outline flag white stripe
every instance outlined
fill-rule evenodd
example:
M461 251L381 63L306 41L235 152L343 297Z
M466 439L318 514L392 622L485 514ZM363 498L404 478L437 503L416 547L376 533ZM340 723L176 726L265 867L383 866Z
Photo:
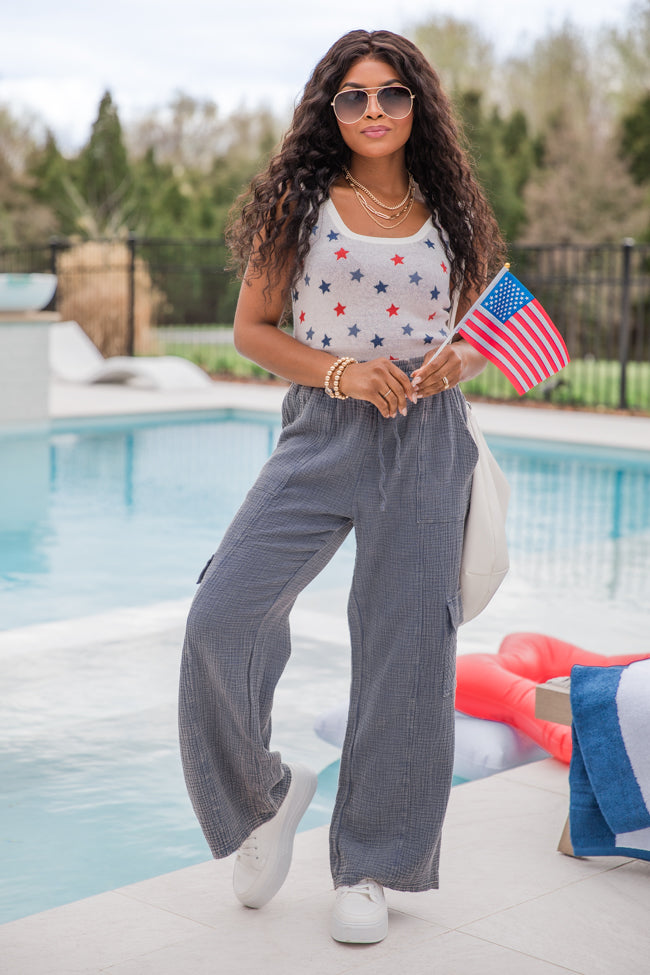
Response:
M526 390L531 388L531 381L525 378L512 362L496 347L485 339L481 333L476 331L474 327L474 322L466 322L463 328L471 332L473 340L480 348L485 349L489 357L496 358L504 364L506 371L512 373L516 378L522 387ZM494 334L485 326L484 331L490 334ZM533 380L532 385L536 385L537 380Z
M482 323L477 323L497 344L501 344L505 346L510 354L524 371L532 382L532 385L536 385L540 380L531 369L528 360L520 354L520 350L518 346L513 346L510 334L504 330L503 323L484 308L479 311L495 325L494 330Z
M542 374L546 378L556 372L559 367L554 365L548 358L549 349L547 344L544 340L543 330L539 327L535 318L525 306L515 314L520 314L526 323L531 327L535 334L531 335L528 331L524 333L528 342L532 346L544 365L537 364L537 368Z
M548 328L547 336L552 339L553 344L558 353L560 364L560 369L568 365L570 361L570 358L563 338L552 322L545 309L537 302L538 307L536 310L539 324L543 331Z
M558 347L556 337L550 330L547 330L541 326L537 317L526 306L519 311L536 333L545 350L549 353L555 366L555 368L549 364L549 369L552 373L562 368L564 364L557 355Z

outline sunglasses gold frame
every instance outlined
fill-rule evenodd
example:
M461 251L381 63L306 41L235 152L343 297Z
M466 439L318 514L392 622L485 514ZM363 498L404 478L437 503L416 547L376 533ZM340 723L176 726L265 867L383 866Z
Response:
M388 117L396 120L408 117L413 107L413 102L416 97L406 85L393 83L373 88L345 88L337 92L330 104L332 107L335 115L341 124L354 124L362 119L367 112L369 107L371 94L373 93L381 112ZM336 99L341 95L354 92L364 92L367 100L365 105L358 118L351 120L345 120L340 117L336 109ZM397 116L393 116L382 107L379 100L381 92L387 90L397 88L402 89L407 92L410 97L410 105L408 111L403 115Z

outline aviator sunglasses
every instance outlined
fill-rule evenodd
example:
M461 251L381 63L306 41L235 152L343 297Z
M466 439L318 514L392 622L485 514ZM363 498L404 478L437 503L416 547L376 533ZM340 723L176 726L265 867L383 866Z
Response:
M406 86L394 84L371 89L355 88L345 89L337 93L331 103L337 118L342 124L352 124L359 121L367 112L370 101L370 94L374 92L380 111L390 118L398 120L407 117L411 111L413 101L415 97Z

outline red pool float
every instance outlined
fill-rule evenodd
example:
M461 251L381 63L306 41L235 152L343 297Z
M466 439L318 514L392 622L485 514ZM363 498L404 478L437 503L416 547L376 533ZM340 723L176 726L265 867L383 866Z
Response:
M570 762L572 744L570 727L535 718L535 687L554 677L568 676L573 665L602 666L624 665L650 657L650 653L608 656L587 651L571 644L546 635L533 633L514 633L504 637L497 654L475 654L459 655L457 662L456 709L468 715L507 723L526 734L545 750L566 764Z

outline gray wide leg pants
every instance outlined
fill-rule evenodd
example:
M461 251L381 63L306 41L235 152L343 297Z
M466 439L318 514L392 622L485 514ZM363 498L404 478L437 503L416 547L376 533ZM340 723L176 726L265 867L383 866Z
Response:
M256 827L273 817L288 790L291 772L269 748L273 692L290 654L289 613L299 593L327 563L353 526L358 550L348 608L353 662L348 726L342 754L338 793L330 830L331 870L336 887L370 878L392 889L418 891L437 887L440 838L451 782L453 762L456 630L462 614L458 584L463 528L477 451L465 421L465 401L458 389L408 405L408 416L384 420L373 405L355 400L333 401L320 389L295 385L286 394L280 440L204 572L188 618L180 686L180 739L186 782L193 805L214 857L224 857L235 851ZM399 363L406 371L420 363Z

